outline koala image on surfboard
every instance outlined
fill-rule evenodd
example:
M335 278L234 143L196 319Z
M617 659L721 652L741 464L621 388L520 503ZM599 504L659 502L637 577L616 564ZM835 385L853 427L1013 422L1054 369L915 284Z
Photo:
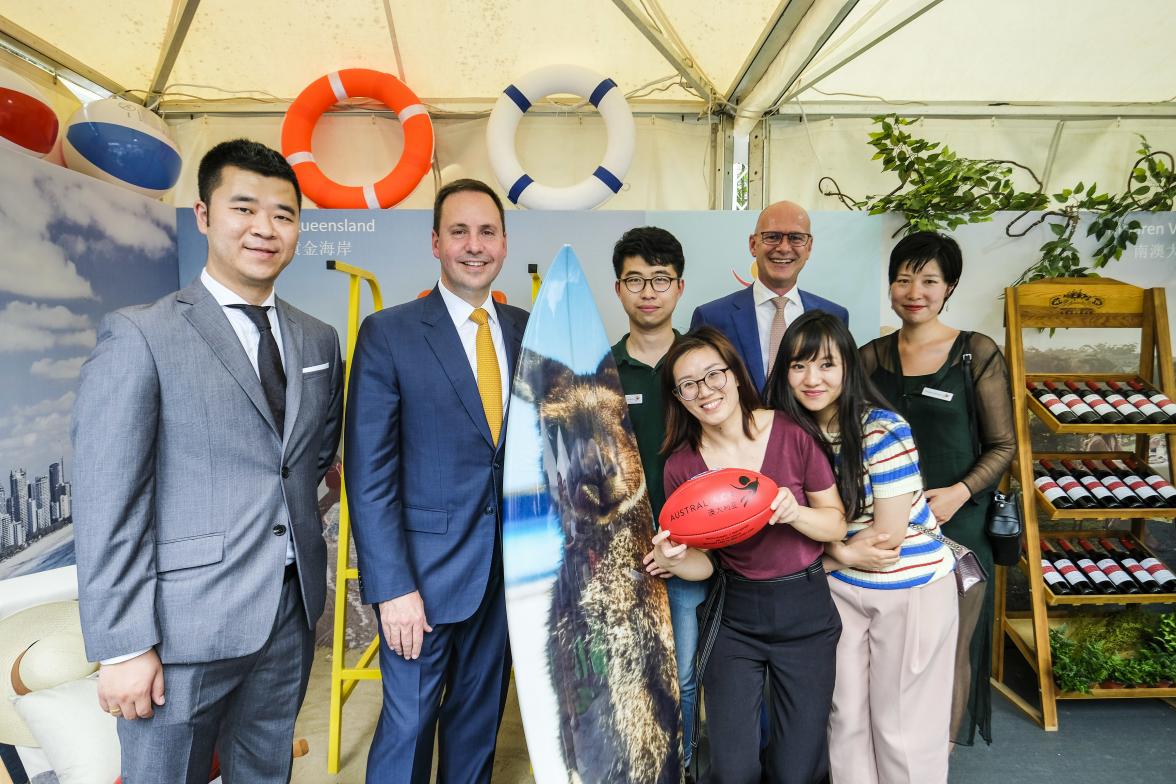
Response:
M531 311L512 388L505 449L503 548L508 619L516 684L528 748L537 784L619 782L678 784L682 779L679 695L668 601L663 580L648 575L641 565L654 530L640 458L609 342L579 262L570 246L564 246L550 267Z

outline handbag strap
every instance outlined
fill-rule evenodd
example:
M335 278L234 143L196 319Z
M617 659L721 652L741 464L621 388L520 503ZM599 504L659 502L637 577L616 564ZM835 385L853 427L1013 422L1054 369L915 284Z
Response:
M960 356L965 374L965 395L968 414L969 428L974 453L976 457L980 457L982 450L979 435L979 431L975 401L975 381L972 368L971 340L973 333L965 330L962 334L964 339L963 346L963 351Z
M957 560L961 559L965 554L971 551L963 545L945 536L939 532L938 528L932 529L916 523L911 523L909 527L923 534L945 546L951 551Z

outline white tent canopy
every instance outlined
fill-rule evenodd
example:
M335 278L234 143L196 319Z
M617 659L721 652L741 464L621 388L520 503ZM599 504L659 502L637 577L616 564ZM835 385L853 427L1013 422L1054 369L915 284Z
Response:
M751 136L752 204L790 194L817 203L816 178L839 166L854 185L878 176L865 141L869 116L889 112L951 120L926 132L950 137L964 155L1023 159L1042 173L1068 146L1095 144L1101 155L1075 154L1078 165L1118 171L1138 143L1132 132L1143 130L1157 147L1176 147L1176 65L1168 52L1176 24L1162 0L984 0L604 0L441 0L338 0L332 3L210 0L116 0L103 4L49 0L0 0L0 43L71 80L144 103L162 113L174 127L186 160L222 138L245 132L276 145L281 115L292 98L326 71L362 66L397 74L428 104L437 126L439 177L459 173L492 179L477 135L489 109L510 80L543 65L573 62L612 77L625 91L638 120L638 156L625 189L607 208L719 208L730 205L732 160L743 158L741 138ZM525 121L518 142L523 163L556 184L578 181L603 147L603 132L591 106L558 97L538 105ZM367 182L399 155L396 123L377 123L378 134L355 131L373 120L351 116L316 134L316 154L339 181ZM424 183L406 206L423 206L432 188ZM171 198L190 202L189 173ZM1091 137L1092 127L1120 133ZM348 143L332 142L345 131Z

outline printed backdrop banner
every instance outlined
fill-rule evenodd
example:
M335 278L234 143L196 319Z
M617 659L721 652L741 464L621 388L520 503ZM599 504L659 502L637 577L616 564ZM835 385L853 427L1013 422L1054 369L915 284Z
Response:
M123 306L151 301L176 288L176 252L175 209L127 190L28 156L0 149L0 379L0 517L0 580L73 565L72 453L68 428L80 367L95 344L97 326L105 313ZM0 584L0 615L4 615L8 599L19 600L12 590Z

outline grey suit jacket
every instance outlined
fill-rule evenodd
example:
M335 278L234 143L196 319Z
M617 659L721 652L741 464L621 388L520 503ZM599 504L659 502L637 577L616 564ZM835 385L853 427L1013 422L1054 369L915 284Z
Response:
M93 353L83 367L73 420L75 531L81 617L88 658L95 661L155 647L164 663L203 662L246 655L261 648L272 629L282 588L287 528L293 537L307 623L313 625L324 607L326 554L315 489L334 459L340 434L343 372L336 330L280 300L276 300L287 378L285 432L278 433L257 375L220 305L199 281L152 304L115 311L104 318Z

